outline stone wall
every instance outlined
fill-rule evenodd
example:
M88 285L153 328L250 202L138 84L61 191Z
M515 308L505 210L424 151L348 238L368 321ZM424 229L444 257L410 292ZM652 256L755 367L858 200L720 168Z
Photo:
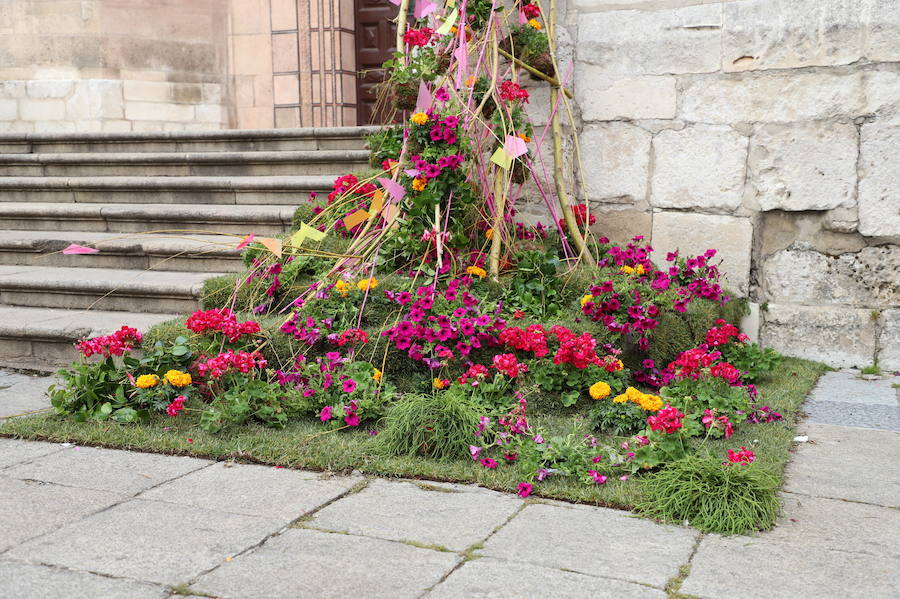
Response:
M0 132L45 132L219 129L227 122L227 54L228 0L58 0L7 0L0 3Z
M563 9L565 33L573 42L575 91L584 167L577 190L599 216L598 233L621 241L634 234L648 234L657 251L700 252L711 246L719 249L730 287L755 303L762 342L790 355L817 359L836 366L865 366L877 360L884 369L900 370L900 86L900 0L570 0Z

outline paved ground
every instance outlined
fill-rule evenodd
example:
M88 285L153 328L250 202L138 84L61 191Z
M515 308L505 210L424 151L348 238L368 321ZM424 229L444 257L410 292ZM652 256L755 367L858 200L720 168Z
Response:
M890 381L864 382L845 372L826 375L806 406L811 416L798 433L810 439L798 445L783 494L784 516L774 531L749 537L704 536L689 528L657 525L614 510L521 499L475 487L347 477L130 452L0 439L0 598L161 598L186 594L222 597L419 597L438 598L519 597L664 598L666 584L688 571L679 592L700 598L894 598L900 588L900 448L897 394ZM35 391L47 382L0 372L0 415L15 415L47 404Z

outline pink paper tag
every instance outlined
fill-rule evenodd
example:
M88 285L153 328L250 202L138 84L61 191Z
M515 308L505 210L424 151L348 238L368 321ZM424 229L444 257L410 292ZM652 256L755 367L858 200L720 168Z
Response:
M419 170L415 169L406 169L405 168L404 173L411 177L417 177L419 174Z
M461 39L460 44L453 53L454 58L457 60L458 64L456 75L455 85L457 89L462 88L463 82L467 80L469 75L468 60L468 54L467 43L464 34Z
M390 0L388 1L397 6L399 6L401 2L401 0Z
M237 246L236 249L240 250L247 246L254 241L254 237L255 237L254 233L250 233L249 235L245 236Z
M431 107L433 99L432 95L424 81L420 81L420 83L416 106L416 112L427 112Z
M525 141L517 136L507 135L505 139L504 149L509 156L514 159L528 152Z
M437 5L429 0L417 0L415 5L414 16L417 19L421 19L427 16L433 12L437 9Z
M390 179L384 178L380 178L379 181L388 193L394 202L399 202L406 195L406 189L398 183Z
M519 12L518 21L519 25L523 25L527 23L528 23L528 19L525 14L523 10L520 9Z
M75 244L71 244L61 252L65 255L94 254L100 251L97 249L88 247Z

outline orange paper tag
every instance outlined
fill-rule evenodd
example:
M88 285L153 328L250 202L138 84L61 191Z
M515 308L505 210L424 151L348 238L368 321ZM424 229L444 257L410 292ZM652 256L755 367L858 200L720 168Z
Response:
M259 238L256 240L265 246L265 247L279 258L283 257L282 256L282 244L281 240L273 238Z
M380 189L376 189L373 199L371 203L370 210L373 215L377 215L380 211L383 206L383 193Z
M349 230L356 226L365 220L369 218L369 213L364 210L357 210L357 211L343 218L344 226Z

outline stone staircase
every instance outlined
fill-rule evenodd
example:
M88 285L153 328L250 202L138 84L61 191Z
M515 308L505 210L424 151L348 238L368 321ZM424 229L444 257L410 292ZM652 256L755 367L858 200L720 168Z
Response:
M198 308L203 282L208 278L242 269L234 235L273 235L289 230L294 209L311 191L328 192L334 177L364 167L368 157L362 137L369 128L231 130L198 132L0 135L0 365L43 370L66 364L76 355L71 344L82 337L106 334L125 324L143 329ZM99 248L96 254L66 255L58 253L72 243Z

